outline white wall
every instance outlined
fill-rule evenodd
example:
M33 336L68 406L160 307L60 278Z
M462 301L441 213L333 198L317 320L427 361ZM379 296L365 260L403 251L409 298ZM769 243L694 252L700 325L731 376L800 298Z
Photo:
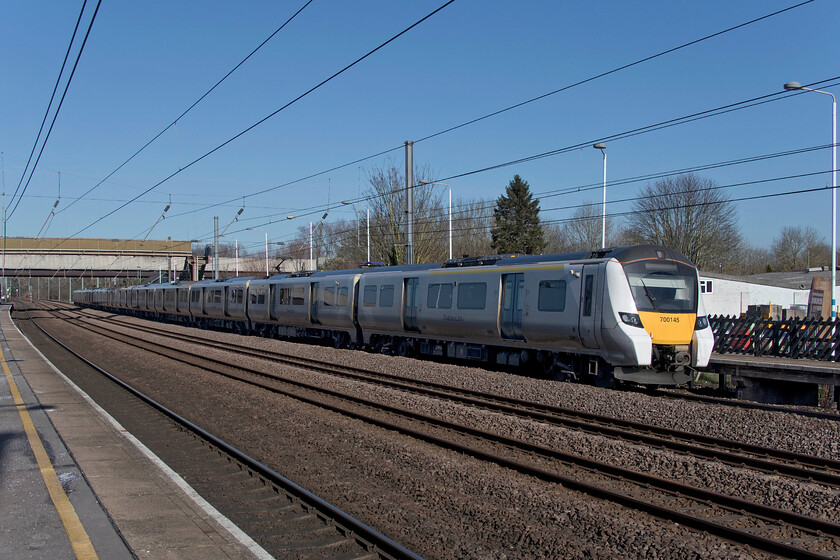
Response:
M746 311L749 305L760 305L775 304L787 308L794 304L800 304L807 305L810 290L797 290L786 288L762 285L736 281L705 277L701 273L700 278L701 282L712 282L712 292L701 294L708 315L733 315L737 316Z

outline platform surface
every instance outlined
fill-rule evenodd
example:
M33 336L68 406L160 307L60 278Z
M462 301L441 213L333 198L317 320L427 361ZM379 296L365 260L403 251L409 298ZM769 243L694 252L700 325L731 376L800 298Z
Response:
M272 558L262 549L193 492L189 486L129 434L41 356L11 322L9 304L0 307L0 343L2 350L0 381L0 558L31 559L129 559L133 558L230 559Z

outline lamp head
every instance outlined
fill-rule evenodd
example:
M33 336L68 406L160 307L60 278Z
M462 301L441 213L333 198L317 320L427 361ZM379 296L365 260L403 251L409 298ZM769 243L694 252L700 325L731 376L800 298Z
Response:
M607 149L605 143L602 143L600 142L593 145L593 148L601 150Z
M803 88L802 84L796 81L792 81L785 84L784 85L784 89L788 91L799 90L803 89Z

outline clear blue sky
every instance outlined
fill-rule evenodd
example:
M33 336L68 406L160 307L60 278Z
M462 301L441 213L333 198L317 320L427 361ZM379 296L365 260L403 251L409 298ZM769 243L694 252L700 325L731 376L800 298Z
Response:
M211 240L214 214L224 226L242 205L240 200L211 208L207 206L281 185L418 139L797 3L791 0L677 2L513 2L456 0L453 4L337 78L116 213L83 231L82 237L129 238L144 236L171 197L172 208L151 237ZM45 235L69 237L271 113L443 4L444 0L410 2L315 0L267 45L155 143L84 199L71 203L107 175L168 124L303 5L305 1L197 2L119 2L104 0L39 166L7 229L8 236L36 236L56 200L61 171L61 201ZM415 163L430 166L438 179L451 184L455 199L497 198L515 173L523 177L541 200L543 220L567 219L577 204L600 201L600 189L556 196L551 192L601 183L602 157L590 144L618 133L780 91L791 79L807 84L840 76L840 50L837 43L840 1L817 1L415 145ZM608 143L608 181L829 144L831 140L831 99L825 95L809 93L714 117ZM4 2L0 18L0 150L4 155L6 202L17 186L42 119L82 1ZM367 171L393 162L403 167L403 152L397 151L245 200L245 212L225 238L261 250L264 234L244 227L266 228L272 241L288 240L304 222L284 220L289 213L319 218L324 207L358 197ZM698 172L722 186L821 171L816 176L735 187L726 192L734 198L828 186L831 152L825 150ZM783 226L812 225L829 242L831 192L825 191L737 203L742 235L753 245L767 247ZM580 143L587 146L555 156L451 179L460 174ZM632 198L644 182L609 186L609 200ZM352 219L352 209L333 209L329 217ZM89 0L78 44L96 4ZM628 211L629 203L612 203L608 212Z

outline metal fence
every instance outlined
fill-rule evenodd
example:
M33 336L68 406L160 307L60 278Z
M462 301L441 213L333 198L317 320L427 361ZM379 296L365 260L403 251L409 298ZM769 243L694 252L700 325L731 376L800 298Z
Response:
M810 319L790 319L781 321L769 319L751 319L723 316L711 316L709 320L715 336L715 351L719 353L744 354L758 356L769 356L838 362L838 350L840 335L840 323L833 321Z

